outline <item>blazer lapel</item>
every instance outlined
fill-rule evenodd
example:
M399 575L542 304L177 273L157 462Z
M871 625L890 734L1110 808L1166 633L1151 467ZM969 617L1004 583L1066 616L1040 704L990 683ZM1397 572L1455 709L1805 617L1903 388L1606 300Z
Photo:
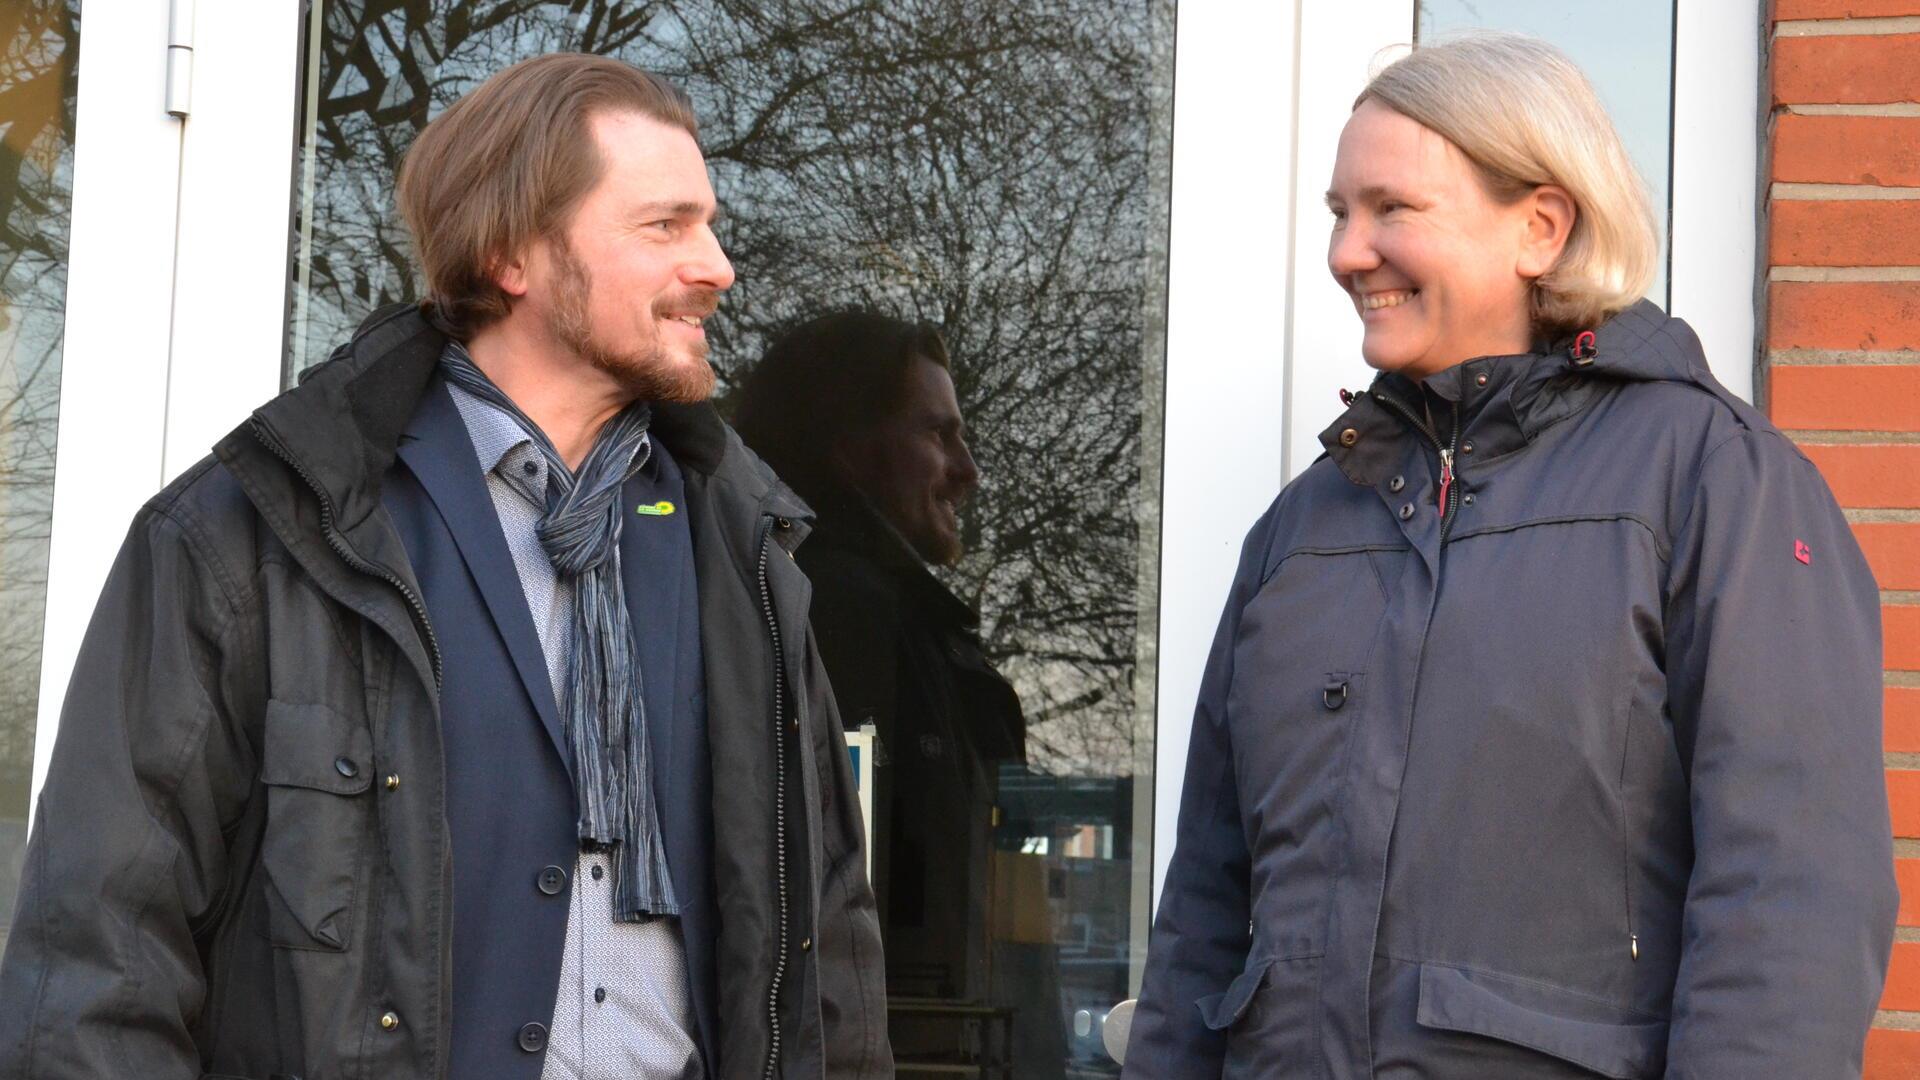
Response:
M521 682L570 777L574 768L561 725L546 663L518 575L467 429L442 379L436 375L402 437L398 455L424 487L449 530L509 652Z
M683 566L687 558L676 538L685 535L683 499L669 462L661 460L630 477L623 490L620 550L622 581L637 650L658 806L664 831L673 833L679 823L668 821L672 808L684 805L680 769L674 768L673 751L680 709L675 701L679 596ZM674 510L669 514L642 514L636 507L659 508L662 500ZM653 452L660 453L657 439Z

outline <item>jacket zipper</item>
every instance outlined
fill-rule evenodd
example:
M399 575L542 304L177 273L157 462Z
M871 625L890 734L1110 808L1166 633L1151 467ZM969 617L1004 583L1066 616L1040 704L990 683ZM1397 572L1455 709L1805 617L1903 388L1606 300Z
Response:
M1461 436L1458 402L1452 404L1452 430L1448 441L1443 443L1436 433L1409 408L1394 398L1384 393L1372 393L1373 398L1400 416L1427 440L1438 456L1440 467L1440 481L1437 496L1442 512L1440 543L1445 545L1460 503L1460 486L1454 467Z
M250 423L256 438L271 452L287 464L315 494L320 502L322 532L332 550L357 571L387 581L406 599L429 652L437 692L441 687L443 671L441 653L423 601L399 575L358 555L335 527L336 516L330 495L267 426L256 418Z
M786 682L780 631L769 587L768 560L773 518L763 519L757 566L759 595L773 650L774 667L775 827L778 912L777 951L767 999L770 1040L768 1056L763 1076L769 1080L776 1076L780 1049L779 996L786 968L789 945L787 874L787 848L785 744L785 712Z

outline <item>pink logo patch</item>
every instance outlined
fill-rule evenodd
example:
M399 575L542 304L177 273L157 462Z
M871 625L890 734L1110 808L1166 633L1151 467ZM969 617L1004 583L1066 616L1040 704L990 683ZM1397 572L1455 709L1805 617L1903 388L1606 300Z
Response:
M1801 540L1795 540L1794 556L1800 563L1810 565L1811 561L1811 550L1809 545L1805 542Z

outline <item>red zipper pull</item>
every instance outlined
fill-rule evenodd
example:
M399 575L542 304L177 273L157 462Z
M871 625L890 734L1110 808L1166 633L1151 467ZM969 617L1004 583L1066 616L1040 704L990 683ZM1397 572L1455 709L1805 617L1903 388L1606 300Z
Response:
M1441 467L1438 500L1439 507L1443 515L1447 512L1449 491L1454 481L1453 462L1453 450L1443 448L1439 452Z

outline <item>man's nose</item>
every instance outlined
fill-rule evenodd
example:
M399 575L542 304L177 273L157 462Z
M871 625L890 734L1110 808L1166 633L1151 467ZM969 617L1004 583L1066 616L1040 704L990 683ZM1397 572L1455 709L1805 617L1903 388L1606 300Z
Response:
M962 440L957 443L957 451L950 460L950 471L954 482L968 492L972 492L979 484L980 474L975 460L966 442Z
M703 237L698 243L698 248L682 267L681 277L685 284L723 291L729 288L735 280L735 273L719 242L718 238L711 228L702 228Z

